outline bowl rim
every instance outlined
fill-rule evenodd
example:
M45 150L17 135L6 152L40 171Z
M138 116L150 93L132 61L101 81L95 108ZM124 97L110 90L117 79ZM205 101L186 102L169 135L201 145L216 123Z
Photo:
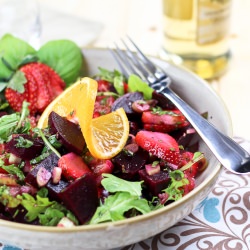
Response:
M216 179L220 173L223 167L218 161L214 167L212 172L210 172L210 176L207 178L190 192L179 200L173 202L159 209L150 212L146 214L139 215L135 217L129 218L123 220L112 222L105 222L100 224L84 225L80 225L69 228L53 227L27 224L9 221L0 218L0 227L13 228L11 229L30 231L36 232L51 233L70 233L90 231L102 230L113 227L117 227L129 224L132 224L147 220L151 217L156 217L154 216L165 214L169 211L173 209L180 204L186 202L201 191L205 187L212 183L215 177ZM230 115L228 110L223 100L220 95L218 95L208 82L198 76L189 70L181 66L175 65L160 58L156 56L148 56L154 59L158 60L164 63L168 63L171 67L179 69L185 72L190 75L198 81L213 94L220 102L223 106L223 108L230 123L228 126L229 132L229 136L232 136L232 123ZM99 48L89 46L82 48L83 54L84 50L89 51L108 51L104 48Z

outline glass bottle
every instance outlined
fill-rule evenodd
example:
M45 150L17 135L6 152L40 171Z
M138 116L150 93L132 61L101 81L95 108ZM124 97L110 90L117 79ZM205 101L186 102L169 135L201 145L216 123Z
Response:
M171 60L175 63L181 63L185 66L205 79L212 79L221 76L226 70L228 66L230 56L229 43L230 11L231 13L231 0L163 0L163 10L164 18L163 22L164 36L163 47L169 60Z

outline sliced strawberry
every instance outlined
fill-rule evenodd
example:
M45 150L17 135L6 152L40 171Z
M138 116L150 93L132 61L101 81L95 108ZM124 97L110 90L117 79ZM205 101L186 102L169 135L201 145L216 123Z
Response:
M80 156L74 153L69 153L64 155L59 159L58 164L58 168L59 166L62 170L62 175L68 180L73 180L77 179L81 177L85 174L87 173L91 173L91 171Z
M167 134L162 133L158 132L144 131L140 131L136 134L135 139L136 143L141 147L146 150L153 155L156 156L161 159L165 160L171 164L173 164L179 166L180 160L180 155L179 148L178 144L174 138Z
M163 132L165 133L173 131L186 126L190 124L179 110L171 111L167 110L169 111L161 111L157 112L149 111L143 112L142 117L142 121L144 124L144 129L152 131Z
M10 105L13 110L18 112L21 111L23 101L26 101L30 103L29 108L31 115L44 112L43 111L52 100L63 91L65 87L65 83L63 81L55 71L48 66L41 63L34 62L22 66L19 70L24 73L24 75L27 81L24 85L24 91L25 92L21 93L10 88L6 88L5 92L5 96Z
M44 64L40 64L40 67L46 68L46 70L49 76L50 80L50 86L49 90L51 95L53 99L59 95L60 94L61 94L64 89L65 89L66 85L64 81L62 79L53 69L48 66Z
M29 94L28 85L27 83L25 84L24 85L24 91L23 93L19 93L19 92L14 90L11 88L6 88L5 93L5 97L11 107L14 111L21 111L22 107L22 103L26 100L27 102L29 98Z

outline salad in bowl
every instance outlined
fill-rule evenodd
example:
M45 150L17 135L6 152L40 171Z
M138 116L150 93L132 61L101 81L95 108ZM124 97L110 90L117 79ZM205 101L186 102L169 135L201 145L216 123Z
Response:
M220 169L218 165L212 172L213 176L208 181L206 176L212 163L219 165L202 143L189 122L175 106L162 95L155 92L136 75L131 75L128 80L116 69L109 70L101 64L96 66L95 74L83 77L82 66L82 52L70 41L52 41L35 51L22 41L7 34L0 42L0 49L4 48L1 56L4 69L0 74L4 83L1 100L0 133L0 217L9 234L14 224L14 231L19 229L32 230L38 237L45 237L48 232L54 232L57 236L64 231L70 238L75 231L88 237L92 233L96 235L114 232L113 227L117 233L121 233L121 226L132 225L136 231L140 222L150 223L152 217L162 216L170 210L182 206L194 199L192 193L197 195L195 204L203 199L215 181ZM126 236L125 241L108 244L107 239L94 244L94 248L113 247L126 244L126 239L139 240L152 235L168 227L191 211L184 212L166 226L163 219L157 228L151 229L146 233L142 230L137 237ZM16 43L23 53L14 56L9 52L6 44L10 42ZM77 246L81 246L81 239L77 237L73 242ZM194 193L204 184L203 194ZM66 52L63 56L61 51L64 45Z

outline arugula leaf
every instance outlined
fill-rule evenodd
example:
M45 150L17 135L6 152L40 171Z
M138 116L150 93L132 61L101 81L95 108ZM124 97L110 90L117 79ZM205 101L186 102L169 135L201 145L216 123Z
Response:
M133 74L129 76L128 83L128 87L130 92L135 92L137 91L142 92L145 99L148 100L152 99L152 94L154 90L145 82L141 80L141 78L136 75Z
M41 197L38 195L36 195L36 200L34 197L27 193L23 193L21 197L19 196L21 195L17 196L17 197L22 199L21 204L24 208L28 211L26 215L25 214L25 219L29 222L33 221L37 218L39 214L44 213L48 207L55 203L54 200L52 203L46 196L45 198Z
M175 171L170 172L171 183L167 188L162 191L165 192L169 195L168 200L173 200L175 201L181 199L183 195L183 190L181 189L180 188L190 183L188 179L184 177L184 173L183 172L179 170L175 170Z
M75 82L80 73L82 66L83 58L82 53L79 47L73 42L69 40L56 40L54 41L50 41L45 44L38 50L37 54L40 61L48 65L56 71L66 83L67 87L74 82Z
M112 221L116 221L121 220L125 218L124 213L132 209L135 209L139 211L143 214L150 212L151 210L146 199L142 199L137 196L133 196L127 192L117 192L116 194L108 196L105 200L104 204L98 207L94 215L90 221L90 224L95 224L103 222Z
M108 191L112 193L119 192L119 191L123 192L127 192L132 195L135 196L141 196L141 189L142 191L141 183L143 182L135 182L127 181L123 179L117 177L111 174L102 174L102 176L106 177L101 182L102 186Z
M74 215L62 205L56 202L56 203L46 209L44 213L38 215L39 220L40 224L44 225L45 226L56 226L63 217L67 217L69 219L76 225L80 224L78 222L78 221Z
M0 75L0 79L4 79L8 80L13 73L13 71L17 70L20 63L27 55L32 55L36 54L36 50L32 47L26 42L9 34L6 34L1 38L0 43L0 69L1 67ZM8 65L5 64L8 63Z
M37 194L35 198L29 194L27 193L23 193L22 195L18 195L17 198L22 200L21 201L21 205L27 210L27 214L25 215L25 219L29 222L33 221L38 218L41 225L52 226L56 226L61 219L66 216L67 217L71 220L72 220L74 224L78 225L79 223L75 216L61 204L55 201L51 201L45 196L47 192L44 193L44 188L43 191ZM42 196L38 195L41 194Z

